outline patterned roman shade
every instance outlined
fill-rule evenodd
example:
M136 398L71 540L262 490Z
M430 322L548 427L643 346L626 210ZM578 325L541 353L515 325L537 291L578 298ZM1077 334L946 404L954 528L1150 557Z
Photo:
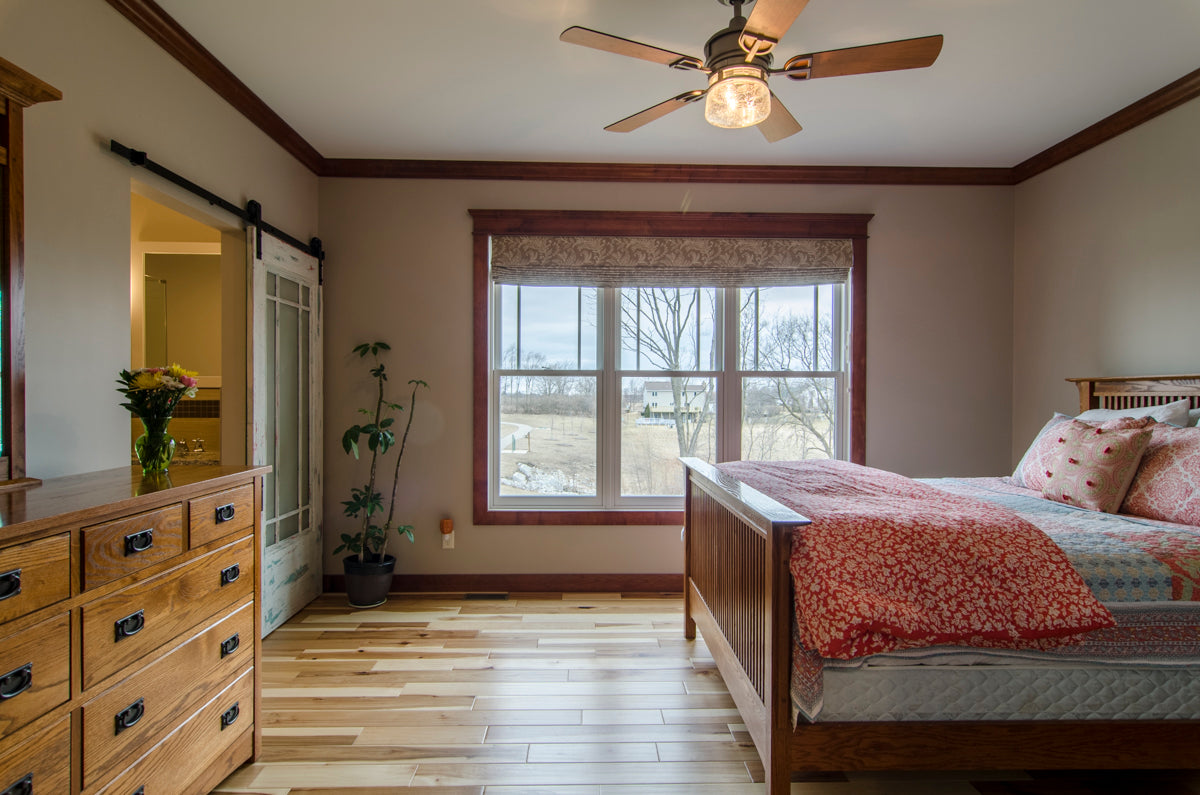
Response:
M666 287L673 286L738 287L841 283L847 282L853 258L851 239L789 238L504 235L492 235L490 264L492 281L499 284L616 287L623 286Z

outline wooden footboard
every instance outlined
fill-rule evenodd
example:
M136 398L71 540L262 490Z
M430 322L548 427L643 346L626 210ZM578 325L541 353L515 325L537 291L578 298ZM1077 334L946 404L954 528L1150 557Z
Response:
M788 745L791 730L789 690L791 642L790 635L792 602L788 563L793 529L810 521L737 481L727 478L702 460L684 458L687 473L685 555L685 635L692 639L698 626L763 761L770 792L787 791L790 767ZM781 780L783 790L771 789Z
M792 770L890 770L1200 768L1200 720L988 721L817 723L792 727L790 698L792 587L788 568L792 530L810 521L701 461L684 458L686 471L685 598L685 635L691 639L700 630L762 759L769 795L788 793Z

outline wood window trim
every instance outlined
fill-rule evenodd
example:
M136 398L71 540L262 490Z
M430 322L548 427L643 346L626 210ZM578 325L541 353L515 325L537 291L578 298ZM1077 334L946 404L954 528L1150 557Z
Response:
M57 89L0 57L0 123L2 174L0 189L4 191L3 233L0 237L0 276L3 280L4 302L3 365L4 437L8 440L9 454L6 459L0 459L0 488L37 482L26 478L24 317L24 148L23 109L41 102L61 100L63 94Z
M471 209L473 228L473 456L473 520L476 525L682 525L685 511L615 510L493 510L488 505L488 443L489 363L488 357L490 280L488 255L490 236L504 234L541 235L590 235L714 237L845 238L852 239L850 357L850 461L865 464L866 442L866 322L867 226L872 214L704 213Z

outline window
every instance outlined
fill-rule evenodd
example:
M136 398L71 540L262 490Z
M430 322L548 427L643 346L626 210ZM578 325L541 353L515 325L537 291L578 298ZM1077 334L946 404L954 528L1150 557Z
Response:
M683 485L680 454L709 460L835 457L863 460L862 371L863 329L860 288L865 285L865 226L869 216L741 215L471 211L475 221L475 522L483 524L644 524L681 522Z

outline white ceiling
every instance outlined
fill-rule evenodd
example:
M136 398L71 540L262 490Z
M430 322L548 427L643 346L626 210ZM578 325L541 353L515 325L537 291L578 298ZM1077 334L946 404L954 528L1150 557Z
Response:
M796 82L775 76L771 86L805 130L771 145L755 130L721 130L705 124L700 102L630 133L606 133L604 126L692 88L704 88L704 76L558 41L562 29L578 25L702 58L704 41L728 23L733 11L716 0L157 0L162 7L325 157L655 163L1010 167L1200 67L1200 0L812 0L779 44L776 67L792 55L941 33L946 43L932 68Z

